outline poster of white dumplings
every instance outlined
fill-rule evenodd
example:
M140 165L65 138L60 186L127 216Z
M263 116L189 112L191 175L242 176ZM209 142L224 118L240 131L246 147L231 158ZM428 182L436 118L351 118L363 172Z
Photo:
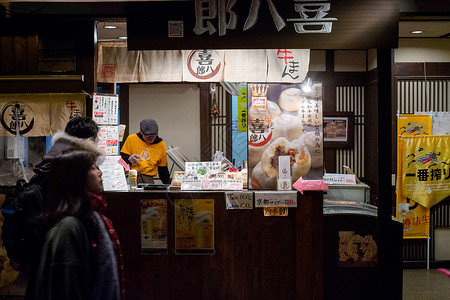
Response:
M279 156L290 156L292 184L301 177L305 180L319 180L323 178L323 146L322 83L313 84L311 92L304 92L299 84L282 84L248 83L248 151L249 189L277 189L278 166Z

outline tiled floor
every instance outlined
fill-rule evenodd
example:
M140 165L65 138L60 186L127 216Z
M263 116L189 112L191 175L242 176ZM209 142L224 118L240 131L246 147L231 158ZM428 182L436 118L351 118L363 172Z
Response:
M404 269L403 274L403 300L446 300L450 299L450 277L448 277L436 269Z

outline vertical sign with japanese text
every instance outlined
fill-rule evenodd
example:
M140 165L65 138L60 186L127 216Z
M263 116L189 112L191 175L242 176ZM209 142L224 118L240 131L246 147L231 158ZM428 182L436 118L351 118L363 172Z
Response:
M403 189L403 175L406 171L406 167L403 162L404 150L404 140L410 136L431 135L432 123L432 119L426 115L406 115L404 114L399 117L397 121L397 133L398 137L397 142L397 171L396 216L403 224L404 238L424 238L429 235L430 225L430 209L413 200L405 195Z
M102 125L118 125L119 104L119 100L118 95L106 95L94 94L93 103L93 119L97 124Z
M311 84L309 91L303 88L303 84L271 84L249 83L248 88L248 160L250 189L276 189L278 175L278 156L290 156L290 162L292 182L296 182L301 177L306 180L321 180L323 176L323 141L322 126L323 122L322 105L322 83Z
M99 126L99 138L98 147L106 153L106 155L119 155L119 147L118 143L119 139L119 127L117 126Z
M246 132L247 130L247 87L240 87L241 95L237 96L238 100L238 132Z
M119 99L118 95L98 94L94 94L93 99L93 103L92 118L100 127L98 147L106 153L106 155L115 155L119 154Z
M176 254L214 254L214 199L175 199L175 250Z
M438 136L414 136L408 137L403 139L402 170L402 194L428 208L432 207L450 195L450 136L446 135L440 135Z

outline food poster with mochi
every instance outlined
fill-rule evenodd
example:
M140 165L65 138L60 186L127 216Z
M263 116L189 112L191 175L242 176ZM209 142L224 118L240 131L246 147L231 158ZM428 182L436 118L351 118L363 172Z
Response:
M310 92L304 92L300 84L276 84L248 83L248 151L249 189L277 189L278 165L278 156L290 156L290 162L292 183L294 183L301 177L305 180L319 180L323 178L323 142L322 99L322 83L313 84Z

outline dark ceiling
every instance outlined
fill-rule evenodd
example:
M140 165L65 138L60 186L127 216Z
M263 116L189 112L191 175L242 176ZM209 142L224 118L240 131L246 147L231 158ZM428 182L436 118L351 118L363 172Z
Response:
M126 24L125 17L127 4L123 2L95 2L86 1L78 2L38 2L28 0L28 2L14 1L6 3L2 3L6 17L23 16L31 15L36 16L64 16L66 15L87 17L95 19L99 21L98 28L98 39L103 40L116 39L120 36L126 36ZM450 38L450 0L399 0L399 38ZM104 29L104 25L113 23L119 27L113 30L108 30ZM423 30L423 34L411 34L412 30Z

